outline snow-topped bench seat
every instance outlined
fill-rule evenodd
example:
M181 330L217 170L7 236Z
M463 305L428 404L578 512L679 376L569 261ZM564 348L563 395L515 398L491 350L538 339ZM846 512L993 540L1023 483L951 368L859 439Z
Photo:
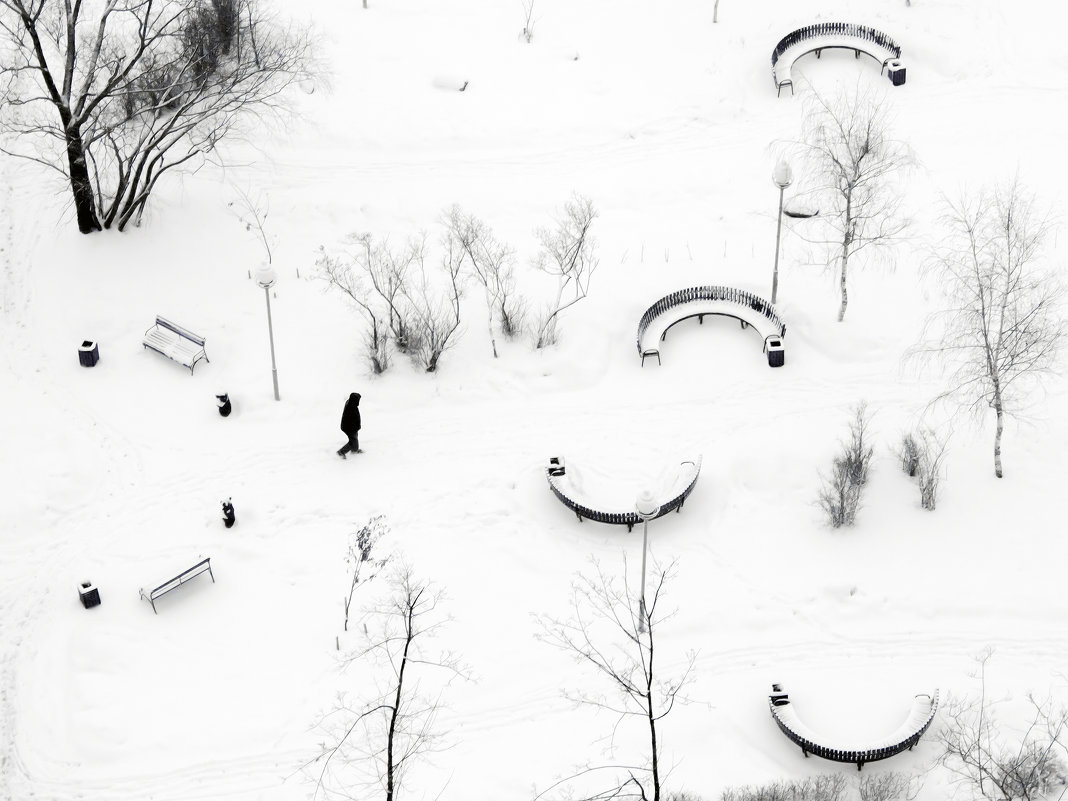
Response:
M643 367L647 357L655 356L660 364L659 343L665 340L668 328L694 316L702 323L705 315L724 315L739 319L743 328L751 327L761 335L771 366L781 366L784 362L784 339L786 328L773 306L762 298L743 290L720 286L700 286L676 291L662 298L647 309L640 319L637 332L637 348Z
M782 690L781 685L775 684L768 701L771 714L779 728L790 740L800 747L805 757L812 754L828 760L857 764L859 771L865 762L878 761L912 749L932 722L938 708L938 692L916 695L910 712L901 725L891 733L859 747L854 743L845 743L814 732L801 721L787 693Z
M629 510L617 501L607 501L591 498L582 480L575 481L576 472L565 465L563 457L553 457L546 469L546 475L550 489L559 500L576 514L580 522L585 518L604 523L626 525L629 531L641 521L632 505ZM660 508L655 517L660 517L672 511L680 511L686 499L695 487L700 472L702 457L698 456L695 460L685 460L666 472L662 478L656 496Z
M853 50L857 59L862 52L881 63L881 72L891 62L901 58L901 48L888 35L868 26L846 23L818 23L794 31L782 38L774 49L771 58L773 77L779 95L783 87L789 85L793 95L792 66L803 55L813 52L819 57L824 49L838 48ZM904 83L903 79L895 84Z
M155 324L146 331L143 340L143 346L147 349L151 349L190 369L192 375L196 363L201 359L209 361L205 348L205 339L183 327L157 315Z

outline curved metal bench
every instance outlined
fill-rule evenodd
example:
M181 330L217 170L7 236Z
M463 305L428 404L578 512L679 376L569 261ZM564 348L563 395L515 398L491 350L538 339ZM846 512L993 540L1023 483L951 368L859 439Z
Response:
M609 524L626 525L629 531L641 520L636 511L612 511L595 508L569 495L566 477L566 468L562 457L553 457L546 469L546 477L551 491L564 505L575 513L580 521L587 519ZM680 463L679 467L687 469L688 473L680 473L679 479L669 489L667 498L660 503L660 509L653 519L661 517L673 511L681 511L683 504L694 488L700 473L702 457L698 456L696 460L688 460ZM692 478L688 475L692 470Z
M739 320L743 328L752 327L763 337L764 345L771 366L782 366L784 358L784 339L786 327L771 304L755 294L735 288L720 286L699 286L676 291L662 298L647 309L640 319L637 331L637 348L643 367L646 358L655 356L661 364L658 343L664 341L669 327L696 316L701 324L705 315L720 315L729 316Z
M769 699L769 707L772 716L779 728L787 738L800 747L806 758L812 754L828 760L846 763L856 763L859 771L865 763L885 759L913 748L932 722L938 708L938 690L932 695L918 694L906 719L893 733L861 749L845 747L839 744L827 745L827 739L813 733L798 717L787 693L782 691L781 685L775 684Z
M881 73L893 61L901 58L901 47L888 35L869 26L847 23L818 23L791 32L781 39L772 52L771 59L773 77L779 97L782 87L789 85L793 95L792 67L796 60L810 52L816 52L818 58L824 49L839 48L853 50L857 59L862 52L881 62ZM902 65L898 64L893 66L904 76ZM895 86L904 83L903 76L900 82L894 80Z

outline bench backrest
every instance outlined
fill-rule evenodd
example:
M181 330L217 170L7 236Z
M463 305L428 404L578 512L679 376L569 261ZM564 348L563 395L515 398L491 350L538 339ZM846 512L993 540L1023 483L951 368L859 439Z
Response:
M158 315L157 314L155 325L169 330L183 338L189 340L202 347L205 347L205 338L202 337Z
M676 291L660 299L645 311L639 322L637 336L637 343L640 354L643 336L652 322L660 315L674 307L695 301L705 300L720 301L748 306L761 314L771 322L780 336L785 336L785 326L772 305L759 296L744 290L721 286L699 286Z
M932 696L917 696L908 720L892 736L894 742L862 749L845 749L822 745L814 740L816 736L802 723L788 700L776 702L786 697L783 693L769 695L769 705L772 716L781 731L792 741L806 752L833 761L856 763L878 761L898 754L913 747L931 724L938 707L938 691ZM921 697L928 700L921 701Z
M781 39L774 49L771 58L772 67L775 66L780 56L789 48L801 41L820 36L832 36L836 35L853 37L874 43L892 53L895 58L901 58L901 47L888 35L869 26L850 23L838 23L826 22L815 24L801 28L790 33Z
M587 519L610 524L625 524L632 527L642 521L635 511L613 512L593 509L571 498L559 484L559 476L553 475L553 464L545 469L551 491L568 508ZM692 471L692 476L684 486L679 479L670 489L671 494L660 505L654 519L664 516L680 507L694 490L701 471L702 457L698 456L696 460L684 462L679 465L680 472L685 469Z
M189 579L201 573L210 571L210 557L205 559L155 588L150 592L150 598L153 600L170 591L176 588Z

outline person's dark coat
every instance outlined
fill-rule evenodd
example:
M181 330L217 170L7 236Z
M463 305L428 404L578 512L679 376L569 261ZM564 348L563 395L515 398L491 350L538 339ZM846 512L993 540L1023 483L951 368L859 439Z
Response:
M362 396L358 393L351 393L345 404L341 421L340 428L346 435L351 437L356 435L361 428L361 417L359 407L359 403Z

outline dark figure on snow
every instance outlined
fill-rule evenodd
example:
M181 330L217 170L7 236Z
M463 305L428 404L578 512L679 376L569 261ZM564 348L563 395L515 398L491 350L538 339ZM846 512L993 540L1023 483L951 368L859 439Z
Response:
M228 417L232 410L232 405L227 393L224 393L216 395L219 414L223 417Z
M228 499L222 502L222 517L225 527L229 529L236 523L236 514L232 503L232 499Z
M340 428L348 437L348 442L336 452L344 460L349 452L360 453L358 437L361 426L361 419L359 404L361 397L360 393L351 393L345 404L341 421Z

